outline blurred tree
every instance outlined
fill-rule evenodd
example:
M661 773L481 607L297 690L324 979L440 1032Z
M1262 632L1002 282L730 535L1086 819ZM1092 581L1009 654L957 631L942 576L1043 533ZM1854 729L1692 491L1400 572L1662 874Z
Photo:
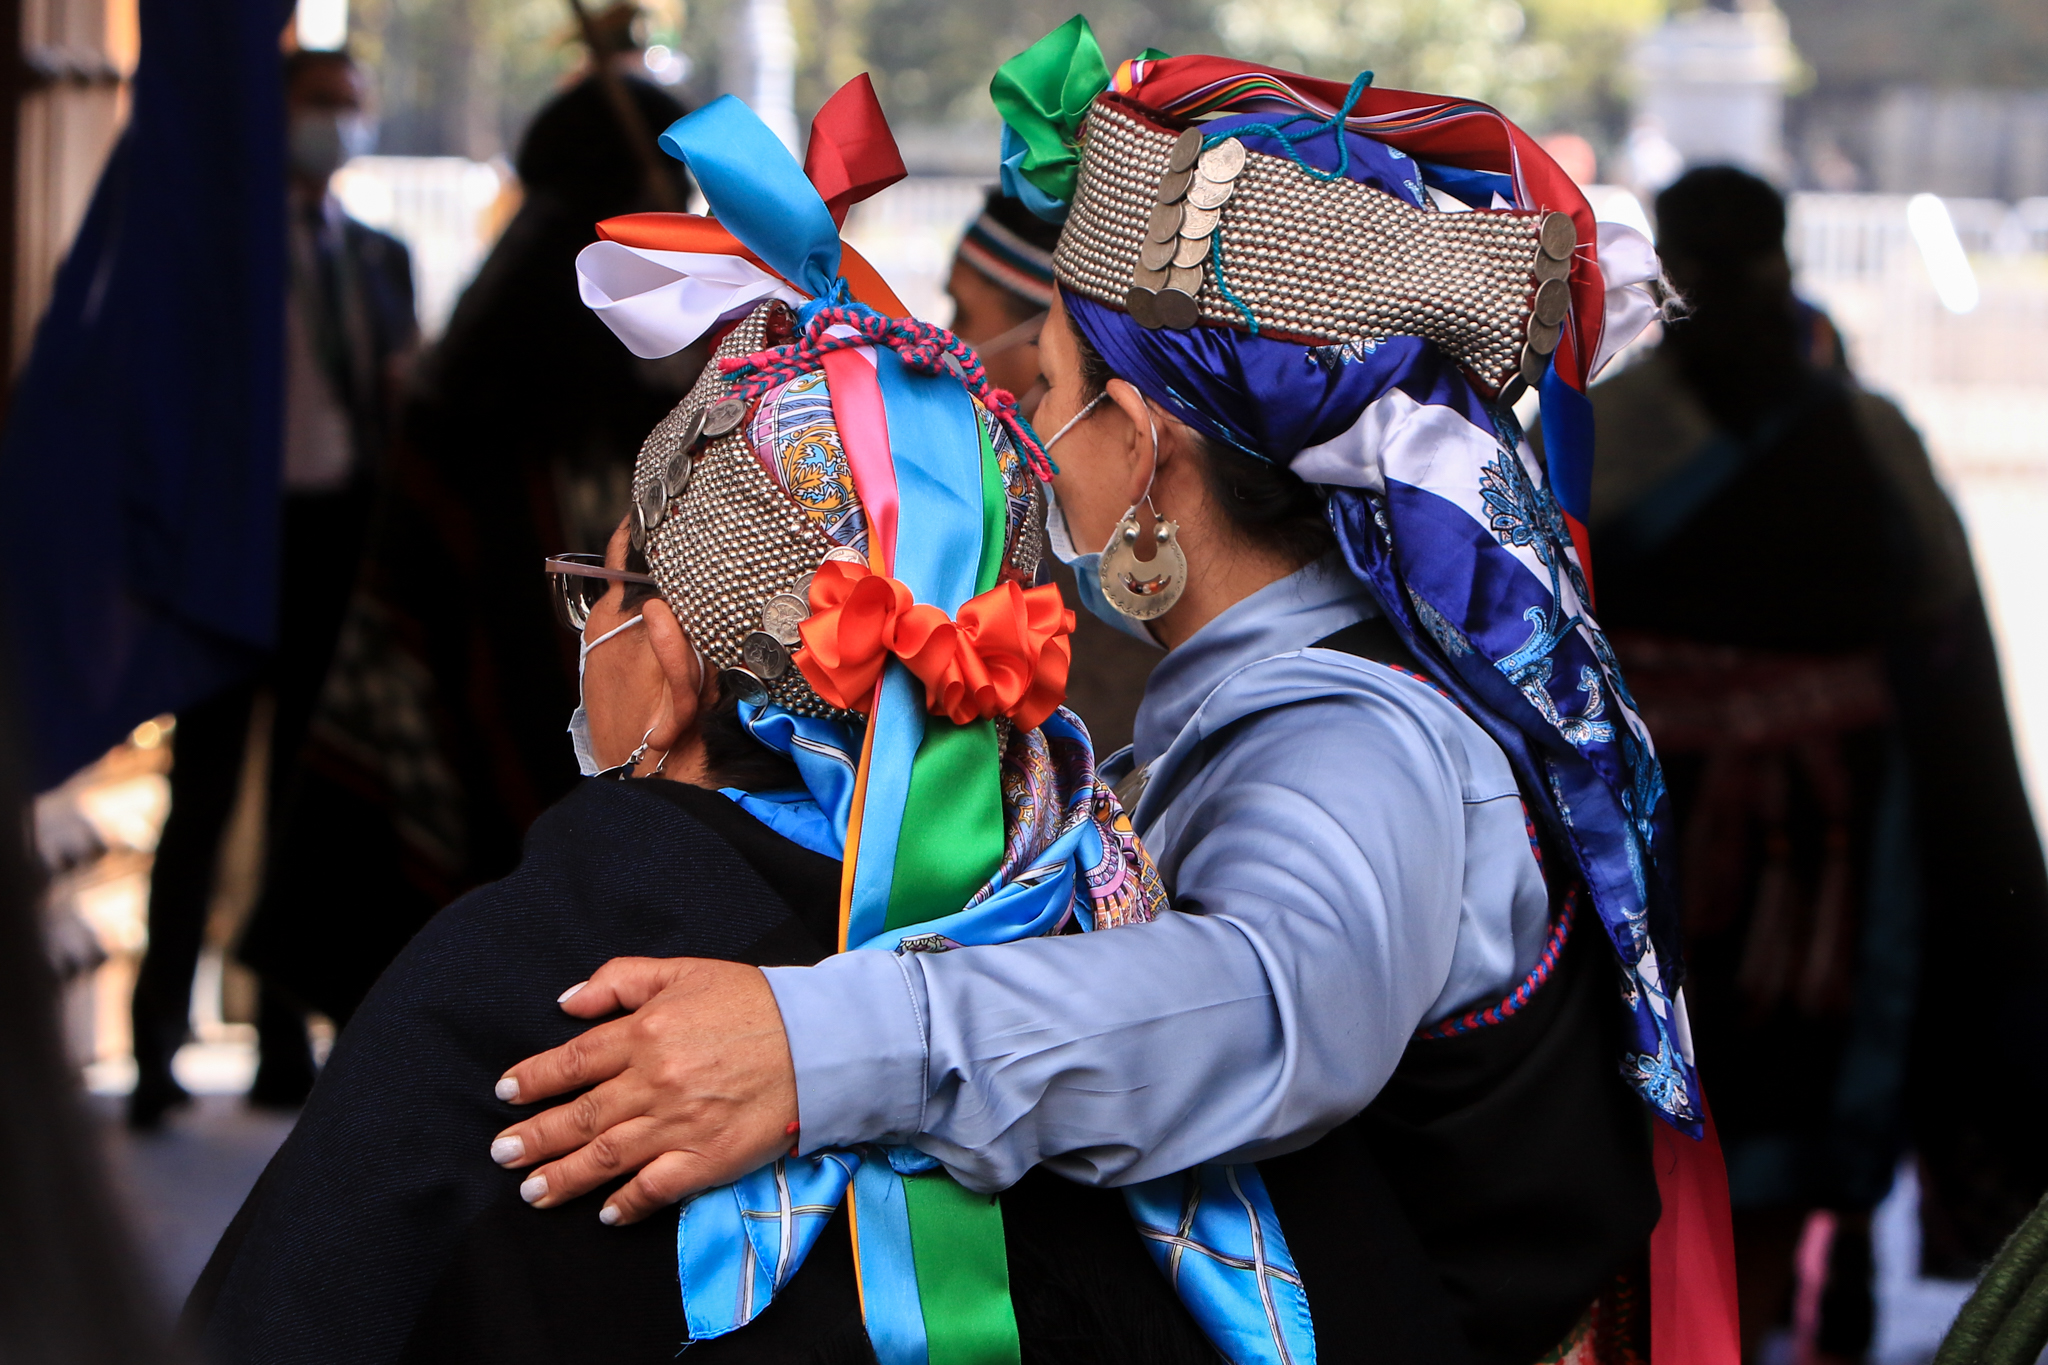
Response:
M1627 106L1619 77L1629 44L1664 16L1664 0L1356 0L1222 0L1215 11L1215 29L1232 53L1340 79L1373 69L1378 85L1471 96L1496 104L1506 115L1535 129L1570 128L1605 143L1621 132Z

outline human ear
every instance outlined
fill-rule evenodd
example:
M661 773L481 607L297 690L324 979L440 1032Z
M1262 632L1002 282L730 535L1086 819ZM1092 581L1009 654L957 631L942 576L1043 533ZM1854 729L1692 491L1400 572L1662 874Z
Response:
M1130 425L1128 448L1125 453L1129 465L1125 503L1134 507L1144 498L1156 479L1162 454L1157 416L1144 396L1129 381L1112 377L1105 386L1109 400L1123 413Z
M649 744L665 751L674 748L699 725L702 716L715 698L715 679L709 676L687 634L667 602L656 596L645 603L642 610L647 640L667 684L669 706Z

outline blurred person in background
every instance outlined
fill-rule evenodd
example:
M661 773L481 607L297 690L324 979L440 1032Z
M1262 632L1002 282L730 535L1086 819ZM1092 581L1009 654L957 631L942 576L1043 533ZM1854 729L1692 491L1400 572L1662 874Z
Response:
M526 826L577 781L577 765L561 729L577 698L578 651L561 633L534 563L565 548L600 550L627 499L631 465L646 431L676 403L702 355L649 363L629 356L578 298L574 260L600 220L641 210L681 207L689 185L679 165L656 152L655 138L686 110L659 88L605 66L558 95L536 115L516 154L523 202L418 369L365 567L312 733L300 799L280 836L269 883L240 947L241 958L341 1023L417 928L456 894L511 871Z
M2048 878L2016 761L1994 648L1963 529L1913 429L1894 405L1857 387L1826 317L1793 295L1781 195L1751 174L1725 167L1692 171L1658 197L1659 251L1692 309L1646 360L1592 390L1598 432L1593 527L1600 607L1667 770L1678 825L1690 1019L1728 1157L1747 1355L1788 1315L1797 1245L1815 1210L1834 1216L1830 1261L1814 1345L1819 1360L1861 1360L1873 1336L1869 1213L1888 1191L1902 1151L1919 1155L1926 1272L1971 1277L2048 1185L2048 1156L2037 1139L2048 1113L2036 1037L2048 997Z
M1036 216L1019 200L991 187L984 206L965 231L948 277L947 292L956 307L950 329L978 351L994 384L1019 396L1020 409L1029 417L1047 387L1039 368L1038 333L1053 299L1052 253L1060 229ZM1098 755L1105 756L1129 744L1146 679L1163 652L1135 622L1127 634L1082 609L1072 569L1053 560L1053 577L1068 608L1077 613L1066 704L1086 721Z
M295 51L285 58L289 175L283 488L277 645L260 670L178 713L170 808L152 872L148 946L131 1003L137 1080L127 1108L130 1126L149 1130L188 1096L172 1075L170 1062L187 1037L193 976L202 944L222 840L236 799L258 695L270 697L268 811L274 827L290 810L296 755L305 737L360 561L375 478L387 444L399 363L417 337L409 254L403 244L348 217L330 190L331 177L365 142L363 79L353 60L343 51ZM315 1075L302 1005L268 982L258 995L259 1067L250 1098L257 1103L290 1107L302 1101Z

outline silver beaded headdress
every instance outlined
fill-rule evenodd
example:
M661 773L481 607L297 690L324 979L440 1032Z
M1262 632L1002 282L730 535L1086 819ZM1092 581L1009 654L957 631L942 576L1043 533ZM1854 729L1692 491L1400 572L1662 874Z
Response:
M1567 278L1578 238L1569 214L1505 209L1446 212L1410 203L1352 179L1313 177L1290 159L1253 150L1236 138L1206 139L1200 126L1161 116L1113 93L1098 96L1084 124L1078 184L1053 263L1061 286L1124 311L1148 329L1222 325L1311 346L1422 336L1460 363L1486 388L1498 391L1519 374L1535 383L1557 346L1570 301Z
M825 519L803 505L769 471L755 445L753 412L767 397L751 397L722 362L740 360L792 340L794 316L782 302L762 303L723 338L689 393L649 434L638 457L633 480L632 544L644 554L664 599L676 610L725 693L753 703L771 702L799 715L851 718L819 697L790 658L809 610L808 591L812 575L827 558L866 562L866 555L835 538ZM1036 479L1024 477L1024 456L977 402L1010 487L1004 577L1029 585L1042 553L1043 501ZM835 526L849 521L841 508Z

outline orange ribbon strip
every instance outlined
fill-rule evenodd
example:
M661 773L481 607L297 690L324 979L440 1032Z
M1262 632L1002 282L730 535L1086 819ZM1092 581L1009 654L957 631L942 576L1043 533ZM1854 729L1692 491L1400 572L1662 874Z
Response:
M1070 636L1076 621L1052 584L1025 590L1008 581L964 603L955 621L935 606L915 603L908 586L853 562L827 561L817 571L808 594L813 614L800 627L803 645L793 658L817 695L835 707L866 713L888 656L895 655L925 684L928 710L961 725L1003 714L1027 729L1041 724L1064 699L1071 660Z

